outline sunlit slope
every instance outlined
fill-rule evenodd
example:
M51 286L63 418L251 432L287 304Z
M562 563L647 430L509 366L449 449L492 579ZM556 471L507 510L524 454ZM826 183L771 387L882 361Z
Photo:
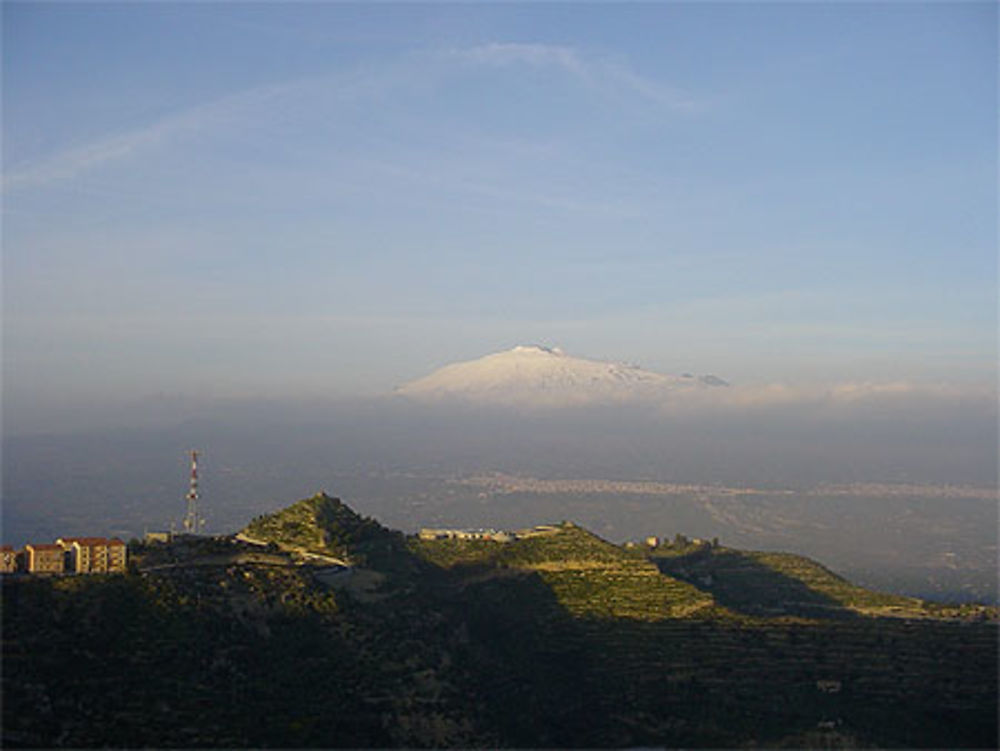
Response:
M406 550L403 535L397 531L387 529L372 518L361 516L339 500L322 492L273 513L256 517L239 534L244 539L277 545L281 549L300 554L331 557L350 565L363 566L386 573L412 572L415 562Z
M713 598L693 585L662 573L654 564L640 556L633 555L579 527L566 523L546 533L510 542L455 540L414 540L411 544L413 551L421 558L463 576L470 585L482 585L495 579L532 575L545 584L556 604L573 616L581 616L654 620L687 615L713 604Z
M248 538L276 544L280 547L327 555L348 555L350 546L372 535L380 525L364 519L336 499L320 493L276 512L256 517L241 533Z

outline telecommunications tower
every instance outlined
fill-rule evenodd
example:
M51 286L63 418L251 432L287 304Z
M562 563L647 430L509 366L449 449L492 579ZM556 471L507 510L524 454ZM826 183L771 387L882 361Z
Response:
M198 507L199 494L198 487L198 467L197 462L199 454L196 450L190 451L191 462L190 481L189 490L186 496L187 504L187 511L182 524L184 531L189 534L197 534L200 528L206 522L199 516Z

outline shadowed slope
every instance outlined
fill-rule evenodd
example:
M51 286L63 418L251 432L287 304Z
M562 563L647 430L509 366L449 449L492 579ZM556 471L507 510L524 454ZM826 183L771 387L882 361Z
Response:
M760 616L789 615L808 617L852 617L858 615L922 616L927 614L927 605L918 599L880 593L856 586L811 559L792 554L742 551L705 545L678 555L655 555L652 559L663 572L687 582L712 595L721 605L741 613Z

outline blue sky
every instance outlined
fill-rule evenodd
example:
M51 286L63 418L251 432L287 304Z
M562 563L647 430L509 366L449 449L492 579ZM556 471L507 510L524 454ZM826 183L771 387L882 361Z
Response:
M663 372L714 372L736 383L868 381L992 382L996 371L997 11L995 4L364 4L11 4L3 4L4 409L172 394L210 397L377 394L447 363L534 341L556 345L576 355L636 362Z

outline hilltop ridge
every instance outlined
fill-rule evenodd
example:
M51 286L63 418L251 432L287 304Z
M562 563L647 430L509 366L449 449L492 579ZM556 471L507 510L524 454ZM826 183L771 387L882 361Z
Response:
M379 583L388 573L413 575L420 564L408 554L404 537L400 532L388 529L374 519L360 515L339 499L320 492L273 513L257 516L235 537L273 545L304 561L327 565L332 563L371 572Z
M261 515L252 520L238 535L247 539L273 543L282 548L299 552L350 558L353 551L357 551L367 543L385 536L389 531L373 520L359 515L338 499L320 492L309 498L304 499L274 513Z
M321 492L285 508L253 519L237 537L272 545L316 563L334 562L367 570L416 576L437 568L451 571L464 585L466 574L475 582L522 573L536 575L550 588L559 604L572 614L653 620L685 616L710 608L713 616L739 614L763 617L789 615L811 617L882 616L927 618L949 613L994 613L995 608L948 608L917 598L881 593L855 585L810 558L786 553L743 551L704 542L633 548L618 546L571 522L546 525L527 532L480 536L458 535L441 539L408 538L354 511L340 500Z

